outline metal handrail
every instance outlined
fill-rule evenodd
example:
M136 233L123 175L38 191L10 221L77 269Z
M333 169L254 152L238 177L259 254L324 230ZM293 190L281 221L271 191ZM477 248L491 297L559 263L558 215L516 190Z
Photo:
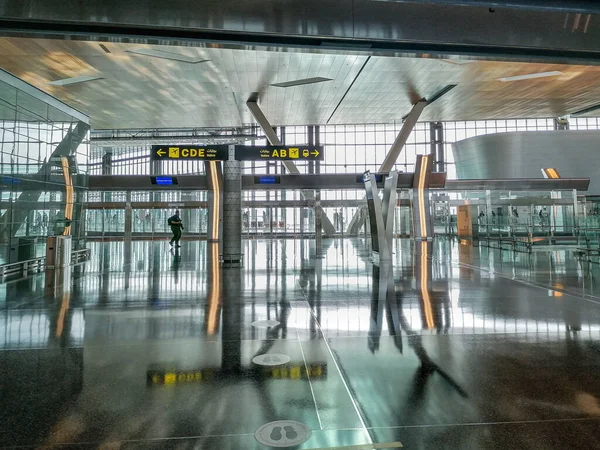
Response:
M44 264L46 257L38 257L33 259L0 265L0 277L5 275L8 272L12 272L15 268L20 270L23 266L28 267L31 263L31 265L40 264Z
M0 265L0 280L10 275L17 273L26 273L34 269L41 269L46 263L46 256L42 256L26 260ZM79 262L82 256L89 257L90 253L90 249L86 248L85 249L73 250L72 253L72 261Z

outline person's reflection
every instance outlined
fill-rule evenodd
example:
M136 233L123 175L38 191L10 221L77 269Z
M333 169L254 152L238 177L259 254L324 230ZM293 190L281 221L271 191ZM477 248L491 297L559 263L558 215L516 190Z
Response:
M180 253L180 249L178 248L174 248L176 249L171 248L170 253L172 255L172 259L171 270L173 273L174 277L174 284L178 284L179 280L179 271L181 259Z

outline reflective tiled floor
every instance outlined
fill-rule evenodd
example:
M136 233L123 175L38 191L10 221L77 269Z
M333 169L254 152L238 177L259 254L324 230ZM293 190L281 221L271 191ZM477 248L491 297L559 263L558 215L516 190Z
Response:
M317 258L313 240L245 241L246 266L242 269L220 269L215 244L187 241L177 253L164 242L91 243L92 261L58 277L64 282L48 288L45 274L0 286L0 447L49 448L263 449L253 435L266 422L288 419L306 423L313 431L310 440L295 448L397 448L400 442L406 449L600 449L600 298L595 296L600 265L581 265L568 250L541 250L529 255L459 245L443 239L429 245L397 240L393 265L372 266L367 243L358 239L324 241L323 255ZM255 355L288 354L290 363L266 369L251 363ZM253 322L267 319L281 322L267 329L252 326Z

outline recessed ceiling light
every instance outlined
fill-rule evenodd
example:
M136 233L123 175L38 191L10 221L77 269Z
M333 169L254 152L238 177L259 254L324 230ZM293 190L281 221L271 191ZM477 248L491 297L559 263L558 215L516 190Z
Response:
M63 86L81 83L95 80L104 79L100 76L77 76L69 78L57 80L46 83L55 86Z
M140 55L153 57L162 59L171 60L192 64L196 64L206 62L210 60L192 56L188 56L159 50L139 48L139 49L128 50L129 53Z
M308 78L290 81L272 84L272 86L280 87L284 87L284 88L303 85L318 83L327 81L331 81L332 79L321 77L311 77L313 78Z
M551 71L549 72L545 72L530 74L515 76L498 78L497 80L502 82L506 82L526 80L540 78L550 77L562 75L562 72L558 71Z

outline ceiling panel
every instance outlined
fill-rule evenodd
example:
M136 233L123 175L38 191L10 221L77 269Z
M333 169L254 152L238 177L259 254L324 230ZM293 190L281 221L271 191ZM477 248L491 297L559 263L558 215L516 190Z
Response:
M425 109L420 120L463 120L561 116L600 103L600 67L525 63L476 61L465 63L427 58L404 58L331 53L240 50L220 48L165 47L133 44L104 43L111 53L106 53L96 42L11 38L0 39L0 67L53 95L89 115L94 128L139 128L243 126L254 122L244 103L252 93L258 92L261 107L273 125L380 123L400 120L418 99L430 97L448 84L457 84L456 88ZM131 53L135 49L150 49L209 61L195 64ZM501 83L498 78L560 70L561 76ZM67 86L50 86L47 82L84 75L99 76L103 79ZM272 85L315 77L328 78L332 81L288 87L278 87Z

